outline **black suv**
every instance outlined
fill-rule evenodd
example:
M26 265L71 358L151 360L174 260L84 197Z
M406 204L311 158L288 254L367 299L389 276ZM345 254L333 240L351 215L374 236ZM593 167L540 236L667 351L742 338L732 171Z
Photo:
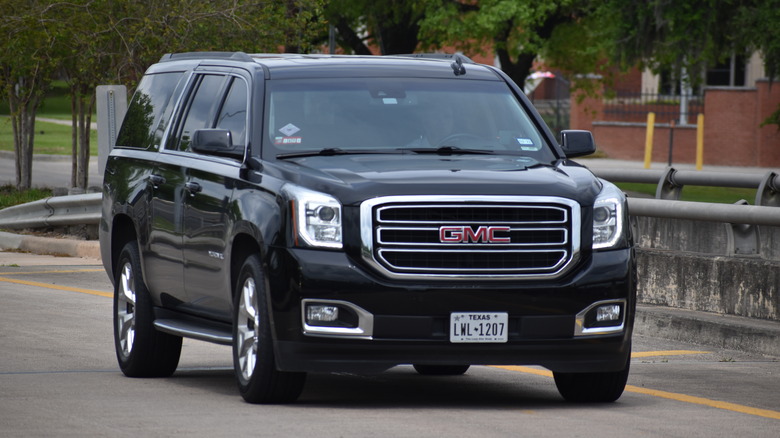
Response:
M114 284L114 336L119 367L128 376L168 376L176 370L183 336L232 346L239 391L248 402L290 402L300 396L307 372L378 371L409 363L422 375L459 375L475 364L537 364L552 370L560 393L570 401L612 401L621 396L628 375L635 304L635 262L624 194L568 158L592 153L596 147L589 131L562 131L560 146L521 90L498 68L476 64L459 55L373 57L309 55L250 55L239 53L169 53L147 71L133 97L105 170L100 238L103 263Z

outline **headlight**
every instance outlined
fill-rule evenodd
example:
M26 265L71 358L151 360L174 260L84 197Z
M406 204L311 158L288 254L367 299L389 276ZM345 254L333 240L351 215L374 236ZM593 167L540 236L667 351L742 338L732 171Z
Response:
M295 244L300 247L303 242L307 246L330 248L342 248L342 205L330 195L305 189L301 187L289 184L284 186L282 190L288 197L290 203L295 236Z
M613 184L605 184L600 194L595 201L593 211L593 249L602 249L611 248L618 244L623 238L625 217L624 204L624 196Z

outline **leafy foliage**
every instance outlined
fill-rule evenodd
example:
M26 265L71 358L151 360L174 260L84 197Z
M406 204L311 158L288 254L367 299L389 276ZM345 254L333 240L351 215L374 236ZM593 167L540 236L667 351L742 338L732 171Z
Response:
M7 95L14 126L14 141L17 159L17 187L29 187L31 178L35 114L43 96L54 77L63 78L68 84L72 101L73 127L72 145L73 161L72 185L85 187L89 160L90 124L95 103L94 90L99 83L121 83L133 88L147 67L167 52L218 50L240 50L250 52L277 52L281 50L307 50L325 25L321 20L324 0L278 0L263 2L244 0L215 0L207 2L192 0L142 0L129 2L106 0L75 0L67 2L51 1L3 0L0 4L0 34L6 35L0 57L0 89Z
M483 53L493 49L500 60L502 70L521 86L530 72L539 55L544 55L546 61L569 60L567 68L579 72L594 65L591 56L583 52L584 48L598 51L598 45L584 46L579 38L565 45L558 45L565 36L583 32L585 20L594 9L593 2L586 0L553 0L541 2L525 2L509 0L482 0L478 2L451 0L426 0L426 17L421 23L421 34L428 45L451 45L467 53Z

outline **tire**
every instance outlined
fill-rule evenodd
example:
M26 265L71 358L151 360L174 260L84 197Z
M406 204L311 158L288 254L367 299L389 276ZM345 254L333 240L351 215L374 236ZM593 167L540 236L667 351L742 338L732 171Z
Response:
M157 331L154 326L153 307L150 296L143 279L137 242L131 241L123 247L118 260L114 280L113 318L115 349L120 369L127 377L167 377L174 373L178 365L183 338Z
M263 273L258 255L252 255L247 258L242 267L237 281L234 301L233 348L234 367L240 393L247 403L287 403L294 402L302 392L306 377L305 373L278 371L276 367L267 300Z
M435 376L450 376L461 375L467 372L471 365L430 365L414 364L413 367L420 375Z
M625 388L629 373L630 363L630 354L624 370L615 372L591 373L563 373L555 372L553 373L556 386L559 392L564 399L570 402L587 403L608 403L616 401L622 394Z

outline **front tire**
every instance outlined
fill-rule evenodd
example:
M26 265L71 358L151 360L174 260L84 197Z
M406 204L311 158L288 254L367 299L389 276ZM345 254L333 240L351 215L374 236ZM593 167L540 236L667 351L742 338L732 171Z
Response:
M141 265L137 242L131 240L123 248L118 259L114 281L113 318L115 349L121 371L128 377L167 377L174 373L178 365L183 338L157 331L153 325L154 319L152 301L142 277Z
M258 255L250 255L244 263L239 274L234 301L233 349L234 367L240 393L246 402L253 403L286 403L293 402L298 398L304 387L306 374L295 372L284 372L276 369L275 360L263 272Z
M590 403L607 403L616 401L622 394L625 388L629 374L630 364L630 354L624 370L614 372L580 373L563 373L555 372L553 373L556 386L563 397L569 402Z

